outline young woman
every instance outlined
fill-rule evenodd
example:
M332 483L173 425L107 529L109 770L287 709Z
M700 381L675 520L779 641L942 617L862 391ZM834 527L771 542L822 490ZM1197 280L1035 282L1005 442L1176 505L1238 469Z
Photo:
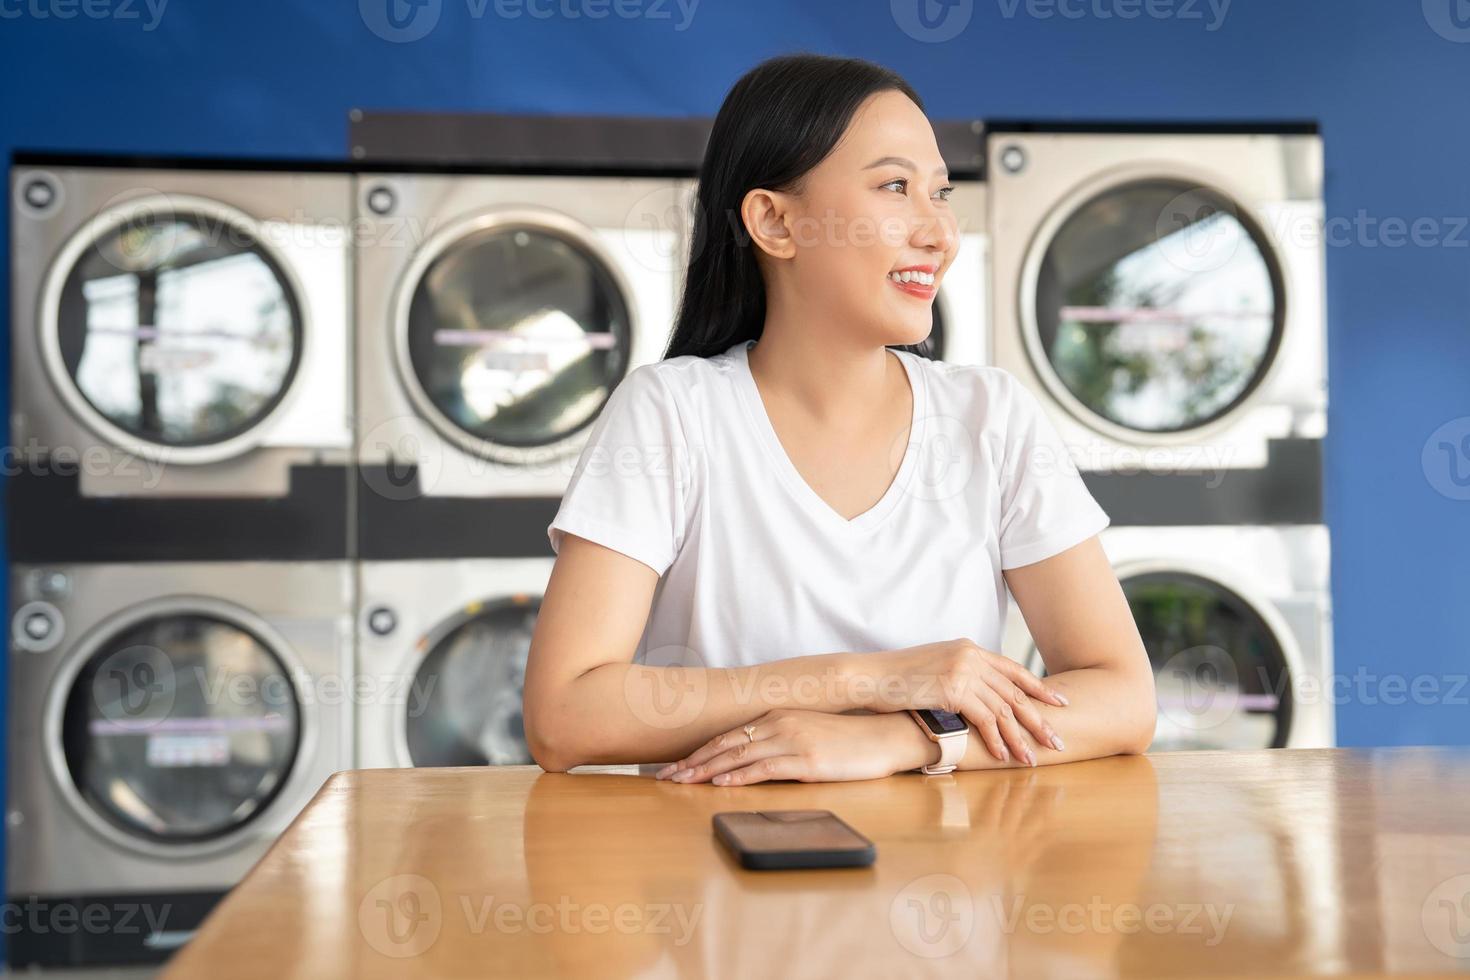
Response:
M798 54L765 62L735 84L717 116L701 171L687 285L666 359L634 369L615 390L593 428L548 535L558 556L535 628L524 692L525 729L532 754L547 771L594 763L665 762L658 778L729 785L777 779L813 781L875 778L936 763L942 752L907 708L957 712L970 724L960 769L1039 765L1146 750L1155 729L1153 674L1126 601L1096 536L1109 519L1092 499L1036 398L1001 369L945 364L912 352L932 331L932 302L959 245L946 170L918 96L901 77L868 62ZM998 652L1010 587L1046 664L1044 682Z

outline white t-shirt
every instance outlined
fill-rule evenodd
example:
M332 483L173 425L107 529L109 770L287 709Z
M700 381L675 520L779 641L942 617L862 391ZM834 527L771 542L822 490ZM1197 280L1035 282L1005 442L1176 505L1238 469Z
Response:
M999 651L1008 601L1002 570L1037 562L1074 546L1105 528L1110 520L1086 488L1064 445L1034 396L1002 368L947 364L897 350L915 397L909 440L895 479L875 506L849 522L824 502L800 475L779 441L749 368L746 352L755 341L741 341L715 357L685 355L638 367L616 388L593 427L547 536L559 553L562 531L577 535L644 562L661 576L634 662L729 668L818 653L886 650L966 636L988 650Z

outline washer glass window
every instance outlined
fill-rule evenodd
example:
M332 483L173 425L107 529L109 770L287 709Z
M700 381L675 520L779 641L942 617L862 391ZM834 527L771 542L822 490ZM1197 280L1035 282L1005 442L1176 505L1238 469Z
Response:
M61 359L79 394L107 422L142 441L172 447L195 447L232 440L256 426L284 397L299 362L302 342L301 310L283 272L248 230L214 216L148 211L106 231L86 248L66 275L56 315Z
M1293 709L1290 672L1281 642L1253 606L1233 591L1208 578L1181 571L1123 576L1121 583L1154 670L1158 707L1156 733L1149 751L1216 749L1254 749L1284 747L1289 739ZM1029 654L1029 669L1044 675L1044 665L1034 645Z
M416 766L522 765L534 762L526 745L522 712L522 691L531 640L540 600L519 596L479 608L454 626L430 648L419 669L407 704L406 737L410 760Z
M1125 577L1122 585L1154 669L1159 709L1153 751L1193 749L1252 749L1284 746L1289 734L1291 714L1290 675L1281 643L1257 611L1240 596L1211 579L1184 572L1159 572Z
M62 736L66 768L85 802L111 824L144 840L166 843L202 842L233 833L261 812L283 786L294 762L301 733L296 693L283 662L253 633L237 624L210 615L179 613L148 618L109 637L78 672L65 705Z
M457 428L473 439L507 447L530 448L558 442L593 421L626 371L631 340L631 318L628 301L605 262L584 245L551 230L527 225L499 226L464 237L435 257L415 286L408 315L408 348L412 371L434 407Z
M1035 339L1057 379L1086 409L1110 423L1141 432L1162 433L1196 428L1232 411L1264 377L1278 344L1282 325L1281 279L1261 234L1230 201L1215 192L1176 180L1158 179L1132 182L1097 195L1069 215L1051 239L1041 260L1033 300Z

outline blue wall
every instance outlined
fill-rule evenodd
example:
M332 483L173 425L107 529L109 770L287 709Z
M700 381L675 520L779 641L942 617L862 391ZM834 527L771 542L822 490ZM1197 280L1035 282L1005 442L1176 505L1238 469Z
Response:
M1470 743L1470 689L1443 696L1470 668L1470 502L1447 496L1449 457L1429 467L1420 458L1431 432L1470 413L1470 232L1460 225L1470 213L1470 22L1455 21L1456 0L1233 0L1219 21L1217 0L1094 0L1050 0L950 0L972 19L953 41L925 44L899 30L888 0L701 0L687 21L678 0L616 0L617 8L669 16L535 17L528 11L597 10L599 0L424 0L411 29L435 25L421 40L386 41L384 2L171 0L156 19L144 0L87 0L89 9L119 16L58 18L75 0L0 0L0 148L341 158L350 107L670 115L711 115L734 78L762 57L797 48L868 57L896 67L917 85L935 117L1319 120L1327 142L1329 217L1434 221L1434 245L1392 244L1396 239L1370 231L1330 249L1328 275L1331 392L1326 506L1332 531L1338 673L1436 678L1441 695L1428 704L1388 703L1394 696L1353 697L1338 706L1340 741L1349 744ZM1140 11L1136 19L1098 16L1102 12Z

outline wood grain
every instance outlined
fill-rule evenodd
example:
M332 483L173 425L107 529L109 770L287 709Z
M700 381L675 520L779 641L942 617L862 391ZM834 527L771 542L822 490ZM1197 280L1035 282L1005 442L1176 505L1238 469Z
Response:
M663 783L631 766L549 775L536 768L360 771L336 775L167 969L165 978L664 976L899 976L1132 977L1365 975L1470 971L1470 749L1424 749L1169 753L1045 767L833 784L783 783L734 788ZM721 810L830 808L877 843L877 863L865 870L753 872L740 869L711 836L710 817Z

